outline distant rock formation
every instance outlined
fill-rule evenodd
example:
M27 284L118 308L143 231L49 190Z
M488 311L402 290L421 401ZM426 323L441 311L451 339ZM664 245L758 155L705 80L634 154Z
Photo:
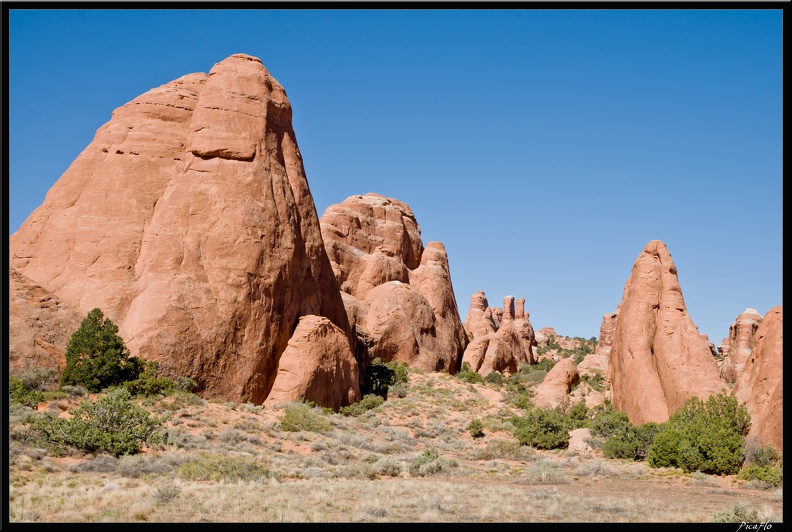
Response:
M783 340L782 306L777 306L769 310L760 322L753 337L754 345L731 392L740 404L744 404L751 416L751 426L748 437L756 437L762 445L769 445L782 453L783 447Z
M617 409L625 411L633 424L642 424L650 421L663 422L693 395L705 400L711 395L727 389L720 377L717 366L708 346L687 312L674 263L664 243L655 239L648 243L637 259L624 289L608 364L608 379L611 389L611 401Z
M95 306L116 323L132 354L159 361L162 375L192 377L203 395L261 404L273 387L280 360L302 316L324 316L353 340L339 288L324 248L318 219L291 124L292 110L284 90L256 57L237 53L216 64L208 74L190 74L149 91L119 108L52 188L43 202L10 239L10 266L84 316ZM342 384L331 402L347 395L348 383ZM328 353L344 360L346 353Z
M326 209L320 220L322 236L334 273L343 295L349 321L353 324L366 349L358 350L359 363L365 365L376 356L386 362L397 361L427 371L458 372L468 339L461 322L452 286L446 250L440 242L429 242L424 249L418 222L409 206L397 200L370 193L351 197Z
M64 303L56 296L12 268L10 272L9 288L9 369L13 372L21 372L35 368L50 368L60 371L66 367L65 352L72 334L79 328L82 318L75 310Z
M534 331L524 307L524 299L520 298L516 309L514 296L509 295L504 298L503 308L489 307L484 292L479 290L471 296L471 304L464 326L471 341L464 352L461 363L467 362L472 370L486 377L489 373L496 372L513 374L517 372L521 364L532 364L536 362L533 352L535 341Z
M739 315L729 329L729 335L720 343L720 351L724 356L720 364L721 376L728 382L733 383L742 372L745 364L754 349L757 331L763 319L762 315L756 309L748 308Z

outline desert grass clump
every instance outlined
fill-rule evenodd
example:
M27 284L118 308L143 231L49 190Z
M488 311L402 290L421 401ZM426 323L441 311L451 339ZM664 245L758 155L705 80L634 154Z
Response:
M540 460L533 463L526 473L524 478L524 482L532 484L556 484L569 482L569 479L563 473L558 465L551 461L545 460Z
M712 517L711 522L722 523L740 523L759 522L759 517L758 512L756 509L739 502L736 502L731 509L716 514Z
M253 456L236 456L202 453L200 455L191 457L176 468L176 476L187 481L221 481L226 482L257 481L270 475L267 467L259 463Z
M503 440L494 440L486 442L485 448L475 448L471 456L473 460L491 460L495 459L518 460L532 460L536 454L532 447L521 445L519 442L511 440L507 441Z
M295 432L306 431L324 434L333 430L333 425L321 414L316 411L311 404L300 402L295 402L285 406L283 415L279 420L279 424L281 429L288 432Z
M459 463L455 460L449 460L442 457L436 449L428 449L418 456L410 463L408 469L411 476L427 476L436 474L449 469L458 467Z

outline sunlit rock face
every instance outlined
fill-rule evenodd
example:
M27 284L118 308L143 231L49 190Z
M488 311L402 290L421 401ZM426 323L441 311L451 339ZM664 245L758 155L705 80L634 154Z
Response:
M468 338L462 325L452 286L447 252L441 242L430 242L424 247L419 225L413 212L408 205L395 199L370 193L351 197L326 209L320 220L324 243L345 302L349 320L353 325L364 349L358 349L359 363L365 365L378 356L383 362L396 361L427 371L458 372Z
M198 382L202 395L260 403L270 394L280 359L302 315L324 316L347 335L351 333L337 283L323 245L319 223L291 123L292 111L284 89L255 57L237 53L216 64L208 74L190 74L149 91L118 109L46 195L45 200L10 239L10 266L85 316L95 306L116 323L132 354L159 361L164 376L187 376Z
M751 426L748 437L755 437L763 445L769 445L782 453L783 445L783 338L782 306L776 306L766 313L755 333L755 342L751 353L746 360L732 391L738 402L745 405L751 417Z
M705 400L711 395L727 389L708 345L693 322L686 309L675 265L664 243L656 240L648 243L635 262L624 289L608 363L608 377L612 403L617 409L625 411L633 424L665 421L693 395Z

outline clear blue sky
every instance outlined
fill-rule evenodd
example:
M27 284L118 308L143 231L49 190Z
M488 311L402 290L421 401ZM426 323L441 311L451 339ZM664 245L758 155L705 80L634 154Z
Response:
M35 10L10 12L9 53L9 232L14 233L116 109L146 91L189 73L206 71L233 52L257 56L285 88L294 110L294 127L319 216L327 207L352 195L374 192L406 202L416 213L424 242L442 241L448 251L453 285L463 321L475 290L484 290L492 306L500 306L505 295L525 298L534 329L550 326L565 336L598 337L603 314L615 311L636 258L651 239L664 240L676 264L687 308L695 324L717 345L728 333L729 324L749 306L763 314L782 302L782 10L566 10L553 10L225 10Z

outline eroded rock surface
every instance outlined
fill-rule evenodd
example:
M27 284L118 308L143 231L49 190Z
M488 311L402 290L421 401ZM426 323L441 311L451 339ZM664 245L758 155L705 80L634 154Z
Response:
M318 219L291 124L291 107L284 90L255 57L237 53L215 65L208 74L190 74L148 92L114 111L112 119L98 130L94 139L50 190L44 201L10 239L10 265L84 316L95 306L116 323L132 354L159 361L162 374L172 377L187 376L197 381L203 395L259 403L269 394L278 370L279 360L302 315L324 316L352 338L337 282L323 246Z
M424 248L418 223L410 207L397 200L370 193L351 197L340 203L328 207L321 218L321 231L334 274L343 293L348 316L354 319L360 336L368 340L364 364L378 356L385 362L396 361L427 371L458 372L468 338L461 323L451 281L447 252L441 242L429 242Z
M664 243L656 240L648 243L635 262L631 275L625 285L608 363L608 375L612 402L617 409L625 411L633 424L642 424L650 421L663 422L689 398L695 395L705 401L710 395L727 390L707 343L701 336L686 309L674 262Z

